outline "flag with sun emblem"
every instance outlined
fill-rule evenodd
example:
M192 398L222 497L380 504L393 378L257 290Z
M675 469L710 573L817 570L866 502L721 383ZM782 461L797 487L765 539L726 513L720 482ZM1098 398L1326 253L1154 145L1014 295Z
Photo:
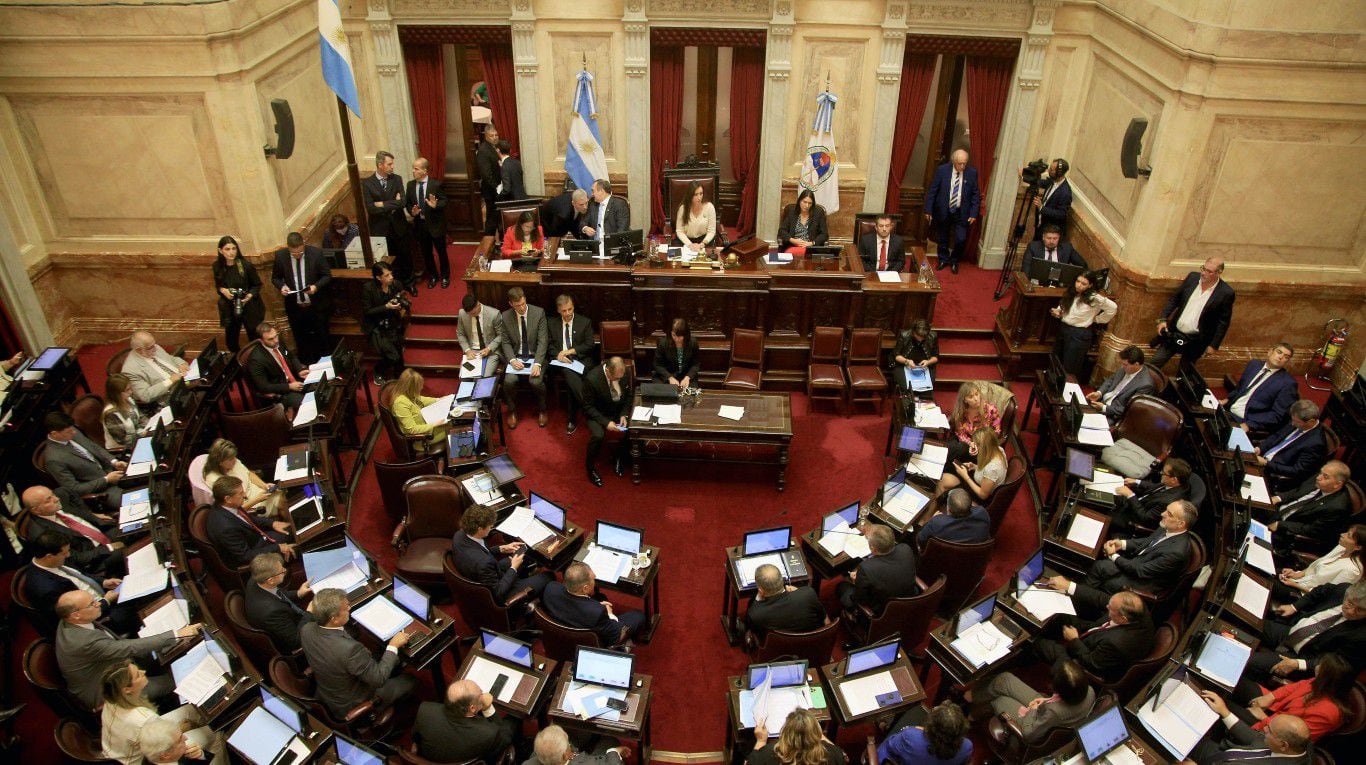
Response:
M565 170L578 188L589 190L595 179L606 179L608 175L606 160L597 122L597 112L592 84L593 76L585 69L578 73L564 166Z
M361 116L358 96L347 38L343 28L338 0L318 0L319 27L322 71L326 83L357 117Z
M827 90L817 96L817 112L813 123L812 134L803 158L803 164L799 182L801 186L812 191L816 202L822 206L828 214L838 211L839 205L837 155L833 130L833 114L837 98Z

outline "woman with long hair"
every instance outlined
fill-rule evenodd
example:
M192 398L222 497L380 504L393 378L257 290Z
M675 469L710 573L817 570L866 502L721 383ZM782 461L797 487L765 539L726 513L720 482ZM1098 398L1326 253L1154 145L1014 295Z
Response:
M826 212L823 207L815 202L813 191L803 188L799 193L795 203L784 208L777 237L779 252L790 252L796 255L804 255L808 247L826 245L829 239L826 218Z
M537 225L535 215L530 211L524 211L519 217L515 225L508 227L505 232L502 250L503 258L515 258L532 256L543 252L545 245L544 235L541 227Z
M146 722L158 717L157 710L145 694L148 683L148 674L132 662L128 661L110 667L101 678L104 703L101 712L101 741L104 756L128 765L141 765L145 760L139 742L139 733ZM201 727L203 721L191 706L184 714L176 713L182 733ZM193 759L205 759L205 754L198 745L192 744L186 755ZM210 745L210 752L221 750L221 740L207 728L203 728L207 735L214 736L214 745Z
M948 419L954 437L947 444L949 461L974 462L977 454L972 448L974 435L981 427L988 427L1000 437L1001 433L1001 417L997 407L986 399L985 388L987 384L979 381L967 381L960 385L955 402Z
M717 233L717 218L715 208L711 202L705 201L705 189L699 181L693 181L689 185L686 199L678 208L674 230L677 238L684 247L694 251L698 251L711 244Z
M775 743L771 745L766 721L759 721L755 728L756 744L746 762L750 765L844 765L848 761L842 751L825 737L813 713L807 709L794 709L786 718Z
M976 465L954 460L941 478L935 493L935 498L960 485L967 489L978 503L987 501L995 489L1005 478L1007 470L1007 461L996 432L986 426L975 431L970 449L976 460Z
M1092 345L1096 324L1107 324L1114 316L1118 307L1115 302L1099 292L1096 285L1100 277L1095 271L1077 275L1072 284L1068 286L1058 306L1050 309L1050 314L1061 321L1053 352L1060 360L1065 371L1080 378L1087 353Z
M672 322L669 334L659 340L654 357L653 382L670 384L683 388L693 387L699 371L699 345L694 339L687 321L679 317Z
M260 298L262 282L256 267L247 261L237 241L231 236L225 235L218 240L217 255L212 268L215 288L219 294L217 304L220 323L225 333L225 344L228 351L235 353L240 349L239 336L241 330L245 330L250 342L258 338L256 326L264 320L264 305Z
M1279 581L1273 585L1273 596L1280 600L1290 600L1321 585L1328 584L1350 583L1358 580L1366 568L1366 524L1354 524L1340 535L1337 546L1324 555L1316 559L1303 569L1298 571L1284 567L1279 574Z
M243 510L253 510L265 516L286 519L283 506L284 492L277 490L274 484L268 484L238 458L238 448L228 439L218 438L211 445L207 454L202 473L205 485L211 487L220 477L231 476L242 481L246 494L246 499Z
M401 431L406 435L428 435L426 450L430 453L441 452L444 448L448 428L446 424L433 425L426 423L422 415L422 408L438 401L435 397L421 395L425 381L422 375L412 368L408 368L401 373L396 384L394 397L391 406L392 413Z
M961 709L951 701L946 701L931 709L927 716L921 707L916 707L898 719L894 731L877 747L878 761L884 763L889 762L895 765L963 765L971 760L973 748L971 740L967 739L968 722Z
M105 406L102 412L102 418L105 436L105 448L113 452L124 452L132 449L148 422L148 417L139 408L133 400L130 378L120 373L113 373L106 378L105 389Z

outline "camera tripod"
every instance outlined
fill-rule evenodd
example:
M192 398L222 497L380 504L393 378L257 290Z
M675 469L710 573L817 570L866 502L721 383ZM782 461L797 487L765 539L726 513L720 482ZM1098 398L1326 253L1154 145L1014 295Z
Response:
M1037 183L1024 183L1026 189L1016 208L1013 218L1009 236L1005 248L1001 273L994 294L994 299L999 300L1003 295L1014 271L1017 267L1016 257L1021 240L1024 236L1029 212L1038 187Z

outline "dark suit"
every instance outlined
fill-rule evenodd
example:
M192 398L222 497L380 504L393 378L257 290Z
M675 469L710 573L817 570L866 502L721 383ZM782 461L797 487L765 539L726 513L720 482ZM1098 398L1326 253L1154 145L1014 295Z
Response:
M55 608L58 598L64 593L82 589L66 577L49 571L36 565L28 565L24 582L24 592L30 603L52 620L47 626L51 627L57 623ZM111 628L122 635L136 632L142 625L138 612L138 607L120 603L112 606L101 598L99 602L103 617L107 617ZM87 585L98 593L97 598L104 594L103 581L87 576L69 565L65 567L70 575L86 580Z
M1245 404L1244 415L1239 417L1229 410L1229 416L1234 422L1247 424L1251 429L1259 431L1270 431L1280 427L1287 420L1289 407L1298 399L1298 384L1293 375L1283 368L1273 372L1262 381ZM1246 366L1236 387L1228 395L1227 399L1230 406L1245 395L1256 377L1266 366L1265 361L1250 361Z
M365 647L341 629L328 629L315 622L307 622L300 629L300 639L308 665L313 669L318 698L336 718L341 719L354 708L373 699L377 709L387 708L416 688L415 679L408 675L390 676L399 664L399 654L385 648L377 661Z
M70 553L67 559L68 565L94 578L122 577L126 572L124 553L120 551L112 551L102 543L98 543L58 521L30 512L26 537L29 542L34 541L43 531L56 531L70 544ZM94 528L99 529L101 525L89 510L67 490L60 487L54 491L62 498L62 511L72 515Z
M390 173L382 182L376 173L362 180L361 185L371 236L381 236L385 238L388 251L393 260L395 277L407 285L412 279L411 259L408 244L408 225L404 210L404 181L398 173ZM382 203L383 207L375 207L376 202Z
M267 633L277 651L284 655L292 653L300 647L300 629L303 624L313 622L314 617L302 607L296 592L280 587L275 593L270 593L252 581L246 585L243 590L246 620L251 626Z
M273 352L263 346L257 346L248 358L247 371L249 381L254 391L272 397L278 397L281 403L289 410L297 410L303 398L303 392L291 390L285 374ZM296 380L302 382L305 376L304 367L295 355L281 343L277 347Z
M283 300L301 360L306 364L311 364L331 351L329 324L332 312L331 271L320 249L306 244L302 257L303 287L316 287L316 292L308 297L306 305L301 299L301 287L293 258L286 247L276 251L271 280L277 291L286 286L293 292Z
M1330 494L1319 493L1316 484L1317 476L1311 476L1296 488L1281 495L1281 502L1276 511L1270 514L1269 520L1280 523L1273 538L1279 548L1284 540L1286 552L1290 552L1289 543L1291 534L1315 538L1324 541L1334 539L1346 529L1351 512L1351 499L1344 487ZM1311 494L1316 495L1306 500Z
M547 316L548 346L547 361L552 361L567 347L576 351L573 358L583 363L585 374L595 365L596 353L596 345L593 339L591 319L575 313L569 329L569 346L565 344L565 331L563 319L557 315L553 320ZM583 375L562 367L548 365L547 372L561 375L564 383L570 390L567 415L569 423L573 425L584 395L583 388Z
M825 246L828 241L827 215L823 207L814 203L808 215L807 233L804 238L812 242L816 246ZM793 247L788 241L795 236L795 228L799 220L798 205L792 204L784 208L777 236L779 252L785 252Z
M1089 622L1070 615L1063 615L1049 623L1046 636L1036 639L1033 650L1038 658L1051 664L1073 658L1088 671L1107 680L1117 680L1129 667L1149 654L1155 644L1155 628L1146 610L1135 622L1098 629L1107 623L1108 615ZM1061 626L1073 626L1081 633L1078 638L1065 644L1058 641Z
M1040 240L1043 227L1051 223L1059 227L1064 239L1067 233L1068 215L1073 199L1070 183L1065 179L1056 182L1057 188L1050 194L1049 189L1055 184L1041 185L1040 191L1046 197L1036 212L1034 240Z
M279 552L279 535L271 529L272 520L247 513L250 523L240 517L232 510L216 504L208 512L206 519L207 534L219 556L227 566L235 568L247 565L257 555L269 552Z
M875 231L861 236L858 245L858 252L866 272L877 271L880 243ZM905 257L903 238L894 232L888 236L887 251L887 270L900 272L904 269Z
M625 199L617 195L610 195L606 201L607 208L602 224L602 231L596 231L594 238L603 239L608 235L625 231L630 229L629 214L629 204ZM590 200L586 214L583 219L583 225L597 229L599 216L600 203Z
M1155 385L1149 371L1145 368L1139 371L1135 376L1109 403L1105 405L1104 412L1112 424L1121 420L1131 399L1140 394L1152 394L1155 390ZM1104 396L1117 388L1126 375L1125 370L1121 366L1105 380L1098 390L1104 400Z
M1312 674L1320 658L1329 653L1337 653L1349 662L1355 674L1366 668L1366 619L1343 619L1312 636L1296 650L1293 644L1300 642L1300 638L1291 641L1290 636L1314 616L1331 609L1340 609L1349 583L1319 585L1294 602L1295 613L1289 625L1269 618L1263 622L1262 647L1251 656L1246 672L1235 690L1234 698L1245 704L1261 693L1258 683L1267 679L1272 667L1283 657L1302 660L1308 665L1306 671L1295 671L1288 674L1288 679L1301 679Z
M450 712L441 702L424 702L419 705L413 730L419 755L434 762L449 763L479 760L489 763L497 762L504 751L513 744L518 725L516 721L502 716L484 717L480 715L469 717Z
M1077 584L1073 599L1079 613L1092 614L1103 612L1111 595L1130 587L1156 593L1159 599L1165 598L1181 577L1194 551L1190 533L1182 533L1167 538L1165 530L1160 528L1147 537L1127 540L1125 548L1115 560L1100 558L1093 563L1084 581Z
M602 445L609 422L618 422L631 412L633 404L633 390L626 374L617 383L620 398L612 400L610 387L605 372L605 366L599 365L586 373L583 380L583 407L590 433L586 451L586 465L589 470L593 469ZM628 440L622 435L618 440L612 457L616 460L625 460L628 447Z
M505 371L502 386L505 401L511 411L515 411L515 398L517 386L524 380L530 384L536 399L538 412L544 412L546 408L545 378L548 373L547 351L549 346L546 312L542 307L527 304L525 317L526 337L524 343L522 328L523 321L511 307L498 315L499 329L494 335L501 338L501 356L505 359L521 358L525 362L528 355L533 363L541 365L541 374L537 376L511 374L510 364Z
M1275 753L1267 747L1264 732L1254 730L1240 720L1220 742L1214 742L1206 738L1190 753L1190 758L1202 765L1225 765L1235 763L1256 763L1260 765L1311 765L1315 760L1312 744L1305 752L1298 754L1283 754Z
M1269 489L1279 491L1296 486L1315 475L1318 469L1327 459L1327 445L1320 425L1297 435L1293 424L1289 423L1259 443L1261 456L1265 456L1284 442L1288 442L1273 455L1264 467L1263 474Z
M659 383L668 383L670 376L680 381L686 376L692 386L697 387L700 348L695 340L689 339L683 348L682 365L679 364L677 349L671 335L667 334L658 342L654 357L653 380Z
M537 598L551 579L546 573L522 578L518 570L512 567L510 558L499 559L480 542L470 537L462 530L453 536L452 556L455 567L464 578L482 585L490 589L496 602L503 605L511 595L526 587L531 587Z
M615 646L630 637L645 623L644 613L634 611L621 614L616 620L612 619L603 603L595 598L571 594L560 581L552 581L547 584L541 597L541 606L550 617L557 621L572 627L592 630L603 647Z
M1184 363L1193 363L1210 347L1219 349L1230 323L1236 295L1233 289L1221 279L1216 285L1204 306L1197 323L1198 330L1196 334L1186 337L1186 344L1178 349L1172 340L1173 333L1177 332L1176 324L1189 299L1200 285L1200 271L1189 273L1178 290L1169 300L1159 317L1167 323L1167 335L1153 346L1158 348L1150 362L1160 370L1173 355L1180 353Z
M496 148L486 140L481 140L476 151L476 167L479 179L479 191L485 207L485 214L483 234L488 237L494 235L497 230L498 214L495 206L498 196L497 188L502 181L498 155Z
M388 304L392 300L400 298L403 289L396 279L390 283L389 291L385 291L376 279L367 281L361 291L362 327L372 348L379 357L372 372L376 378L396 379L405 367L404 360L404 322L401 311L391 309ZM273 366L279 372L278 363Z
M846 581L840 582L836 592L841 605L845 610L852 611L858 606L867 606L876 613L881 611L890 598L912 596L920 591L916 582L916 554L909 544L899 543L886 555L871 555L863 559L856 568L857 575L852 582Z
M499 196L501 200L520 200L528 198L524 183L523 170L521 160L515 157L509 156L502 160L500 169L502 182L502 191Z
M1088 264L1069 242L1059 242L1055 254L1056 262L1088 268ZM1047 259L1045 249L1042 241L1033 241L1028 244L1025 252L1021 269L1024 273L1028 274L1031 266L1035 259L1042 260Z
M946 513L936 514L920 530L916 536L922 549L932 537L947 541L961 543L974 543L983 542L990 538L990 518L986 510L982 506L974 504L970 509L969 516L958 518Z
M420 208L418 216L413 219L413 226L428 279L450 279L449 258L446 247L446 236L447 224L445 211L448 199L441 187L440 180L429 177L422 181L410 180L407 185L404 202L405 210L410 211L416 206ZM435 207L428 207L425 196L418 193L418 188L421 183L426 183L425 194L436 198Z
M761 600L756 598L750 603L744 618L750 630L758 638L770 631L791 632L804 632L814 630L824 625L828 616L815 590L809 586L801 586L789 592L785 590Z
M958 208L950 210L954 170L951 163L945 163L936 168L926 199L925 213L931 217L931 232L939 248L939 263L944 264L958 264L965 248L969 230L969 219L979 219L981 195L977 169L971 166L965 167L962 173Z
M583 238L581 216L574 208L572 198L573 191L566 191L551 198L541 205L540 218L543 232L545 237L560 237Z
M122 489L116 484L111 485L106 478L108 473L114 471L114 457L102 446L97 444L77 429L71 441L60 443L50 439L45 440L45 456L46 470L56 481L58 485L78 497L86 494L103 493L103 505L112 511L117 511L121 504ZM80 445L91 458L85 457L72 446L73 442ZM74 506L74 502L70 504L64 502L64 506Z
M1133 497L1116 496L1116 500L1112 514L1112 532L1130 532L1137 523L1147 527L1154 527L1158 524L1161 514L1171 502L1189 498L1190 493L1188 488L1179 486L1169 487L1158 481L1143 480L1131 489L1135 492Z

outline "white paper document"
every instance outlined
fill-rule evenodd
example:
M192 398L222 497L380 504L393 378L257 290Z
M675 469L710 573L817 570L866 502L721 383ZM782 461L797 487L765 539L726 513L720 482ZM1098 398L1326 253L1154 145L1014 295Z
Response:
M423 420L428 425L436 426L446 422L455 400L455 394L448 394L421 409Z
M838 685L838 691L842 696L851 718L878 709L877 696L898 691L889 670L846 681Z
M1276 576L1277 572L1271 549L1253 540L1248 542L1248 544L1244 559L1246 563L1269 575Z
M653 411L652 407L637 406L633 408L633 412L631 417L632 421L641 422L648 422L652 415Z
M1270 504L1270 496L1264 478L1259 476L1249 474L1244 477L1244 484L1240 489L1240 496L1244 499L1248 499L1263 504Z
M155 570L165 571L155 545L150 543L128 554L125 561L129 575Z
M582 719L595 719L610 722L620 721L621 712L606 706L605 702L609 699L626 700L626 691L575 682L571 682L565 693L562 705L562 711L574 713Z
M990 621L982 621L972 626L951 643L951 647L978 668L999 660L1010 654L1012 640Z
M555 359L550 361L551 365L569 369L579 374L584 374L584 364L576 359L566 363Z
M1063 390L1063 402L1074 401L1078 404L1084 406L1087 404L1083 390L1080 385L1074 382L1065 382Z
M480 472L469 478L464 479L461 483L472 499L479 505L492 504L503 497L495 479L488 472Z
M745 414L745 408L740 406L723 405L719 407L718 416L735 421L740 421Z
M277 483L295 480L308 476L309 472L308 459L301 466L292 469L288 467L290 454L286 454L280 456L277 460L274 471L275 479Z
M144 500L121 505L119 513L118 526L123 527L146 520L151 514L151 502L144 499ZM126 500L129 495L125 495Z
M938 429L947 430L951 428L947 415L936 405L917 403L915 414L915 426L924 429Z
M657 404L653 406L653 413L658 425L681 424L682 407L678 404Z
M155 463L150 461L129 463L124 472L126 478L136 478L149 474Z
M1239 451L1251 454L1254 452L1254 448L1247 433L1240 428L1235 426L1230 429L1226 445L1229 451Z
M770 264L789 263L793 262L793 256L791 253L779 252L768 253L767 260Z
M756 723L761 720L765 721L770 737L777 737L781 732L782 724L778 721L784 721L791 712L797 709L809 709L811 705L809 688L802 686L764 690L767 684L753 690L746 689L741 691L739 701L741 728L748 729L755 727Z
M200 360L196 357L190 364L183 378L184 383L194 382L201 378L201 373L198 361Z
M489 693L500 675L508 678L496 696L497 700L506 703L511 701L519 685L526 675L522 672L491 661L481 656L476 656L472 661L469 669L464 678L477 684L482 691Z
M384 596L379 596L371 599L361 606L351 611L351 617L380 640L388 640L410 624L414 620L410 614Z
M334 588L348 592L364 584L368 578L368 573L352 562L317 581L313 582L312 587L316 588L315 592L325 589Z
M1241 574L1235 590L1233 602L1251 614L1257 617L1264 617L1270 593L1269 588L1261 584L1251 577Z
M632 560L629 556L595 545L591 545L585 557L583 562L589 566L598 580L607 583L615 583L630 570Z
M199 746L207 752L213 742L214 732L211 727L205 725L193 705L184 704L159 717L177 723L186 722L199 726L185 732L186 739L191 743Z
M206 655L192 671L177 684L175 691L184 702L201 706L225 685L224 669L212 655Z
M1136 715L1146 729L1158 739L1175 759L1184 759L1209 729L1218 719L1218 714L1211 709L1194 689L1177 679L1168 678L1161 686L1156 698L1166 698L1154 709L1153 700L1145 700Z
M1103 522L1085 515L1077 514L1072 519L1066 539L1086 548L1094 548L1098 543L1104 527Z
M467 358L461 360L459 376L462 379L475 379L485 376L483 373L486 359L481 357Z
M163 591L168 585L168 571L163 567L157 566L140 569L135 573L130 570L129 574L124 577L119 588L119 597L121 602L126 602L139 597Z
M901 279L899 272L893 271L877 271L876 273L879 282L899 283Z
M173 598L160 607L143 617L142 626L138 632L139 637L148 637L179 629L189 624L187 607L183 600Z
M309 424L317 418L318 414L315 393L312 391L305 393L293 420L292 425L296 427Z
M1086 428L1080 428L1076 437L1079 442L1084 444L1096 446L1110 446L1114 444L1113 436L1109 430L1105 430Z
M1092 412L1082 414L1080 426L1082 428L1109 430L1110 425L1108 420L1104 414Z
M1117 474L1096 470L1091 481L1082 481L1083 485L1093 490L1110 494L1115 495L1118 488L1124 485L1124 476Z
M163 407L144 427L143 433L150 433L154 431L159 424L168 427L174 422L174 413L169 405Z
M336 375L331 365L319 367L316 363L314 366L309 368L303 381L304 385L319 384L324 382L328 379Z
M903 485L891 498L884 497L882 509L894 518L904 526L910 525L929 502L931 498L910 484Z
M1200 403L1203 408L1214 410L1219 408L1219 404L1218 401L1210 390L1206 389L1203 395Z
M501 523L497 525L497 529L505 534L521 539L529 546L533 547L545 540L553 537L555 533L537 518L528 506L519 506Z
M1017 597L1018 602L1031 614L1039 620L1044 621L1056 614L1076 615L1075 607L1070 596L1063 592L1034 586L1030 586Z
M489 262L489 272L494 273L511 273L512 261L509 259L497 259Z
M870 554L870 549L866 537L849 527L846 522L841 521L837 526L823 533L818 543L823 548L833 557L846 553L852 557L861 558Z
M943 449L946 457L947 449L926 443L923 451L919 455L914 455L908 460L907 467L908 474L922 474L932 480L937 481L943 476L946 466L943 460L935 461L932 455L931 449Z

